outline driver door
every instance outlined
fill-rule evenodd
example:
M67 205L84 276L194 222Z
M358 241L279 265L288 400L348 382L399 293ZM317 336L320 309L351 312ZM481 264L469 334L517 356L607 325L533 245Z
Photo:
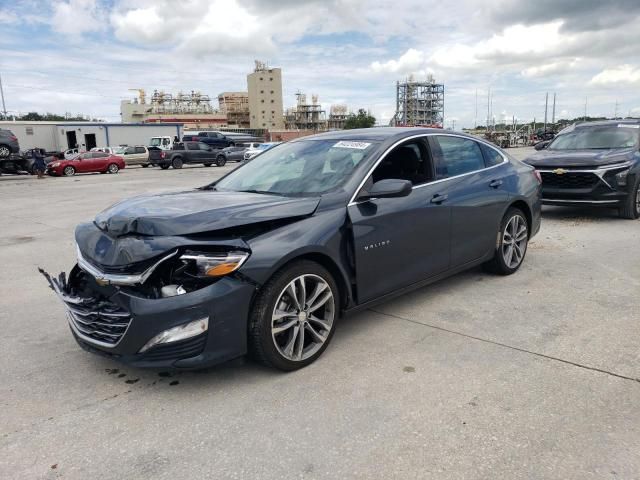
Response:
M358 201L357 197L348 207L348 214L351 221L357 286L357 302L363 303L446 271L449 267L450 257L450 209L445 202L439 202L444 186L440 183L432 183L433 171L426 141L422 139L414 139L398 146L386 154L365 184L365 189L377 181L389 178L410 180L414 186L409 196L394 198L383 198Z

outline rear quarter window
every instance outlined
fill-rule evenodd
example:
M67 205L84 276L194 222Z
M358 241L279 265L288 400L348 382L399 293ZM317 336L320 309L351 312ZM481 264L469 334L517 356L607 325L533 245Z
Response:
M486 167L490 167L493 166L498 165L504 162L504 158L502 156L498 151L491 147L484 144L480 143L480 146L483 154Z

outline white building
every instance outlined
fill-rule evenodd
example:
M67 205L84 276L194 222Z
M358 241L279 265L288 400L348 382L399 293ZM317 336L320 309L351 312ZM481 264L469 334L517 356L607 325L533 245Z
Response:
M95 147L126 145L148 145L150 138L156 136L168 136L182 138L183 130L183 123L164 123L142 124L83 122L12 121L0 121L0 128L11 130L18 139L21 150L33 148L43 148L48 151L61 151L78 146L88 150Z

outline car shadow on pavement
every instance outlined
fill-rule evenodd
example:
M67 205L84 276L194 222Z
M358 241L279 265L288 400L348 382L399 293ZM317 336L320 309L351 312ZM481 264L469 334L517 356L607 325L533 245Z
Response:
M601 207L576 207L544 206L542 212L543 219L564 220L572 220L597 221L601 222L616 221L626 221L619 217L617 209Z

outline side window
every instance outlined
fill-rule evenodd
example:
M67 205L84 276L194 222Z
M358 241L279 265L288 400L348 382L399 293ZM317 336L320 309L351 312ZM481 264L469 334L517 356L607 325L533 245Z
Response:
M209 147L210 148L207 144L201 142L201 143L198 144L200 150L209 151Z
M447 178L483 169L485 168L485 162L479 145L476 141L462 137L438 135L431 137L430 141L436 174L436 179Z
M374 183L384 179L399 179L410 180L413 185L418 185L432 180L431 169L426 144L421 140L412 140L396 147L390 152L383 159L373 172L372 177Z
M145 153L145 148L143 147L135 147L135 153L140 154L140 153L143 154Z
M198 150L199 148L199 143L186 143L186 146L187 150Z
M135 151L134 147L127 147L124 152L124 154L134 154L135 152Z
M101 152L94 152L92 155L93 158L105 158L109 156L107 153Z
M486 167L494 166L503 163L504 159L500 153L496 150L484 144L480 144L481 148L483 154Z

